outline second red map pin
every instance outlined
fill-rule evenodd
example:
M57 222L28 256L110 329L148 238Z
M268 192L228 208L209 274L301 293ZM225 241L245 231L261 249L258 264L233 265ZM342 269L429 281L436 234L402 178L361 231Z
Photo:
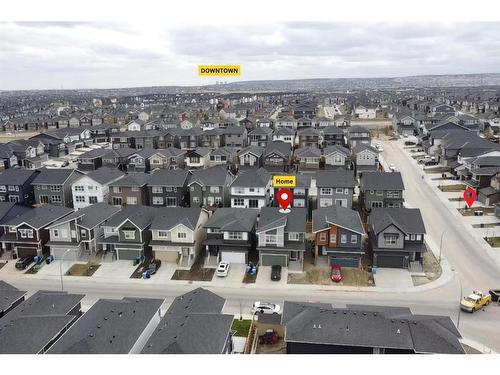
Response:
M476 199L477 195L476 191L473 189L469 187L464 192L463 196L466 203L469 208L470 208Z

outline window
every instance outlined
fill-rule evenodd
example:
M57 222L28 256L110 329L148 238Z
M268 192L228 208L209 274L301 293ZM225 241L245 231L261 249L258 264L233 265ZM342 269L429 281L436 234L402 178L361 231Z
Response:
M86 238L87 236L87 230L82 228L81 227L80 234L82 238Z
M165 192L172 192L173 188L172 190L172 187L165 187Z
M166 200L166 206L177 206L177 198L175 197L167 197Z
M125 240L126 239L135 239L135 231L133 230L123 230Z
M84 203L85 201L85 196L75 196L74 199L75 197L75 202Z
M331 243L335 243L337 242L337 238L336 234L330 234L330 241Z
M54 238L59 238L59 230L57 229L53 229L53 233L52 233Z
M126 199L128 205L136 205L137 203L137 197L127 197L127 201Z
M374 208L379 208L383 207L383 202L378 201L374 201L371 203L371 207Z
M89 196L89 204L94 204L98 203L98 199L97 196Z
M374 195L374 190L370 190L370 194L373 195Z
M13 195L9 196L9 201L12 202L19 202L19 197L17 196L11 196Z
M121 193L121 187L116 186L114 187L113 188L113 192L116 193Z
M349 194L349 189L348 188L344 188L344 194L347 195Z
M342 189L344 188L336 188L336 193L338 194L342 194L344 190Z
M351 242L352 244L356 244L357 242L357 236L354 234L352 234L351 237Z
M9 232L12 233L16 233L17 229L15 226L9 226Z
M259 200L255 199L249 199L249 208L258 208L259 206Z
M6 186L4 185L0 185L0 192L6 192Z
M21 238L33 238L33 230L31 229L20 229L19 231Z
M422 239L422 235L421 234L417 234L416 237L416 239L417 241L421 241Z
M245 189L242 187L235 187L234 190L234 194L243 194L245 193Z
M211 186L210 188L210 192L213 193L219 193L220 191L220 187L218 186Z
M185 239L187 238L187 234L184 232L178 232L177 235L178 238L181 239Z
M163 197L153 197L152 201L153 205L163 205Z
M167 238L168 236L168 232L166 231L158 231L158 237L161 238Z
M333 189L331 188L321 188L320 190L320 194L323 195L331 195L333 191Z
M243 235L242 232L228 232L228 239L233 240L241 240L243 239Z
M84 186L75 186L74 189L75 192L83 192L84 190Z
M399 191L388 191L387 193L387 197L390 198L399 198L400 196L400 195Z
M215 204L219 205L222 204L222 198L220 197L215 197Z
M153 186L152 189L152 193L162 193L163 191L163 187L159 186Z
M416 236L414 235L416 234L411 234L410 236L410 240L413 241L415 241Z
M347 235L345 234L341 234L341 243L343 244L347 243Z
M39 198L39 200L41 204L45 204L49 203L49 197L46 195L40 195Z
M276 244L277 240L277 236L274 234L265 234L265 243L268 244Z
M238 207L243 207L244 205L244 199L242 198L237 198L233 199L233 206Z
M57 185L51 185L50 187L50 191L53 192L59 192L61 191L61 187Z
M135 192L139 191L139 187L135 186L132 186L131 189L131 191Z
M395 245L397 243L398 235L396 234L386 234L384 235L385 239L385 244L388 245Z
M199 204L200 202L200 198L196 196L192 197L192 202L195 204Z
M288 235L288 239L291 241L299 241L300 237L300 234L296 232L289 232Z
M383 196L383 191L381 190L377 190L376 193L377 196Z
M62 202L62 198L61 196L53 195L51 197L51 203L58 204L60 204Z
M325 232L321 232L319 235L320 242L321 241L326 241L326 239L327 237Z
M11 185L9 187L8 185L8 190L11 191L15 191L15 187Z

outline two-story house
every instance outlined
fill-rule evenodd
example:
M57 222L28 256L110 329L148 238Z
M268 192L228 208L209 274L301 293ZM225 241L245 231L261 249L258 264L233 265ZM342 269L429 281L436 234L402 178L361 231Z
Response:
M319 130L312 128L303 128L305 129L298 130L297 133L298 144L298 148L309 147L320 148L321 140L322 136Z
M151 249L149 245L151 238L151 233L149 228L159 208L139 205L133 206L127 206L107 220L101 225L103 229L103 237L100 241L100 246L103 251L112 253L116 260L132 260L143 257L150 258L152 257Z
M357 126L353 126L349 127L348 132L348 144L351 149L355 147L357 145L361 143L368 144L368 146L371 142L371 138L369 130L363 127L359 126L355 125Z
M151 175L148 181L148 189L149 205L158 207L165 206L169 207L184 206L189 204L189 196L187 186L188 180L190 175L188 171L181 169L172 170L162 169L158 169L151 173Z
M201 254L206 234L204 226L208 218L208 212L199 207L166 207L159 209L154 217L150 227L151 235L151 240L150 244L153 253L153 257L167 263L172 263L178 266L179 268L190 269L197 257Z
M268 143L272 141L272 137L273 131L271 128L267 127L258 127L248 133L249 143L247 143L251 146L256 146L264 148L266 148Z
M359 267L361 257L364 253L363 242L365 231L358 212L349 208L335 205L332 206L319 208L313 211L312 221L313 233L315 236L315 264L319 261L320 257L327 257L329 266L337 264L343 267Z
M209 165L211 149L206 147L198 147L194 149L187 151L185 159L186 163L186 168L190 169L203 168L207 168Z
M71 185L73 201L73 207L78 210L96 203L105 202L109 202L109 185L114 182L125 176L125 173L117 169L103 167L84 175L79 176Z
M263 166L267 169L271 171L280 172L288 172L290 165L291 161L292 149L289 144L281 141L273 141L268 144L264 152L263 159Z
M42 169L32 182L36 204L49 204L69 207L73 207L72 184L82 175L73 169Z
M329 146L323 149L324 165L325 169L348 168L351 166L350 157L351 151L347 148L337 145L332 145L334 146Z
M378 152L375 148L368 144L359 143L354 147L352 149L352 157L355 164L356 174L358 177L364 172L370 172L379 170L379 165Z
M321 150L317 147L306 146L301 148L296 149L294 153L294 161L296 165L297 170L301 171L306 170L316 170L320 168L320 162L322 154Z
M47 245L50 249L50 253L56 259L72 260L77 261L83 259L87 259L91 254L95 254L98 250L98 246L103 235L103 230L101 224L118 212L121 208L103 203L97 203L90 206L83 208L68 215L54 222L48 226L50 239Z
M212 206L216 206L220 207L225 206L229 206L229 198L228 187L231 183L233 176L229 170L224 166L218 166L205 169L200 169L193 171L188 183L190 204L191 207Z
M316 172L317 200L317 207L326 207L334 205L350 208L352 207L352 200L354 189L356 183L353 172L352 170L337 169L335 170L320 170Z
M81 155L77 159L78 165L78 169L82 171L88 171L95 170L99 168L103 165L102 159L104 155L106 155L109 151L108 149L98 148L100 149L95 149L88 151Z
M31 205L34 201L34 191L32 183L39 173L38 171L24 169L10 168L0 173L0 202L14 202L23 205Z
M305 236L307 216L307 208L293 208L287 213L283 213L275 207L263 207L260 212L260 215L256 232L258 240L257 245L257 249L259 252L259 262L260 266L267 266L280 265L284 267L288 267L288 271L302 272L305 248Z
M366 172L361 175L360 182L360 195L359 199L360 205L365 213L370 213L373 208L382 208L403 207L404 197L403 199L404 184L400 172Z
M246 264L255 249L255 226L257 221L258 211L253 209L233 208L229 208L223 207L216 210L210 217L205 224L207 238L203 243L205 250L205 267L216 267L219 261L224 261L239 264Z
M21 258L48 255L50 250L46 243L49 241L49 232L47 228L51 223L73 212L70 208L58 206L46 205L31 209L17 216L5 221L1 224L4 228L4 233L0 238L4 251L12 252L12 258Z
M290 149L294 147L296 142L296 131L292 129L288 128L277 128L279 129L275 130L272 136L272 140L275 141L279 141L287 143L290 145Z
M127 167L127 171L132 172L148 172L151 170L150 161L150 157L156 153L156 150L151 148L142 148L128 157Z
M256 146L250 146L243 149L238 152L239 166L241 168L251 167L252 168L257 168L261 167L263 163L263 159L264 149L260 147Z
M153 154L149 158L149 163L151 170L159 168L168 169L173 169L184 168L185 164L185 159L186 151L177 148L171 147L163 149L156 149Z
M270 201L270 190L272 182L271 175L264 168L260 168L255 171L251 170L240 170L230 187L231 207L250 208L258 209L269 205Z
M225 147L220 147L211 151L209 158L209 167L213 167L218 165L222 165L227 166L231 169L235 168L237 164L237 158L238 160L237 153L238 149L234 147L224 146Z
M370 245L373 256L373 266L377 267L400 268L410 268L422 271L423 258L423 254L426 250L425 241L424 237L426 232L422 217L419 209L402 208L378 208L373 210L368 219Z
M322 137L322 147L324 148L335 145L342 146L344 145L344 131L336 126L329 126L320 130Z
M291 207L304 208L310 209L310 199L309 192L311 188L311 183L312 179L311 175L297 174L286 174L286 176L294 175L296 178L296 186L290 189L292 193ZM281 189L278 187L273 187L272 194L272 205L275 207L279 207L279 203L277 199L277 192ZM272 175L277 177L277 174Z
M151 175L146 173L136 172L130 172L121 178L109 184L109 202L114 205L118 206L133 205L147 205L149 199L148 194L147 184Z
M246 147L247 143L247 129L243 126L228 126L224 131L224 145L228 146L240 148Z

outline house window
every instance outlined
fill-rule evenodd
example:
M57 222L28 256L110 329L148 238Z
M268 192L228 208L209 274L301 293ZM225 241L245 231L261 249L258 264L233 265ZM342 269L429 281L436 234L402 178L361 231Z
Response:
M163 191L163 187L159 186L153 186L152 189L152 193L162 193Z
M172 187L165 187L165 192L172 192L173 191Z
M411 234L410 236L410 240L412 241L415 241L416 237L415 234Z
M83 192L84 190L84 186L75 186L74 189L75 192Z
M244 205L244 199L242 198L237 198L233 199L233 206L238 207L243 207Z
M135 239L135 231L133 230L123 230L124 236L124 238L129 240L134 239Z
M11 185L12 186L8 186L8 190L11 191L15 191L15 187Z
M416 239L417 241L421 241L422 239L422 235L421 234L417 234L416 237Z
M136 205L137 203L137 197L127 197L127 204L130 205Z
M342 244L346 244L347 242L347 235L345 234L341 234L341 242Z
M15 226L9 226L9 232L12 233L16 233L17 229Z
M112 204L116 206L122 205L122 198L120 197L112 197Z
M326 241L326 239L327 237L325 232L321 232L319 235L319 240L322 241Z
M383 191L379 190L377 190L376 193L377 196L383 196Z
M49 197L46 195L40 195L39 198L39 200L41 204L45 204L49 203Z
M220 191L220 187L218 186L210 186L210 192L213 193L219 193Z
M52 233L54 238L59 238L59 230L57 229L53 229L53 233Z
M178 239L185 239L187 238L187 234L184 232L178 232L177 235Z
M167 238L168 236L168 232L166 231L158 231L158 237L161 238Z
M55 195L51 196L51 202L55 204L60 204L62 201L62 197L60 196Z
M152 201L153 205L163 205L163 197L153 197Z
M9 196L9 201L12 202L19 202L19 197L17 196L11 196L13 195Z
M245 193L245 189L242 187L235 187L234 190L234 194L243 194Z
M33 238L33 230L31 229L20 229L19 231L21 238Z
M6 186L4 185L0 185L0 192L6 192Z
M344 194L347 195L349 194L349 189L348 188L344 188Z
M331 188L321 188L320 190L320 194L323 195L331 195L333 193L333 189Z
M131 189L131 191L135 192L139 191L139 187L135 186L132 186Z
M351 237L351 242L352 244L356 244L357 242L357 236L354 234L352 234Z
M82 228L80 231L80 234L82 238L86 238L87 236L87 230ZM67 236L67 233L66 234Z
M116 186L114 187L113 188L113 192L116 193L121 193L121 187Z
M378 201L374 201L371 203L371 207L374 208L379 208L383 207L383 202Z
M85 196L75 196L75 202L84 203L85 201Z
M259 206L259 200L257 199L249 199L249 208L258 208Z
M385 244L388 245L395 245L397 243L398 235L394 234L386 234L384 235L385 239Z
M177 198L175 197L167 197L166 200L166 206L172 207L173 206L177 206Z
M268 244L276 244L277 240L277 236L274 234L266 234L265 237L265 243Z
M219 205L222 204L222 198L220 197L215 197L215 204Z
M98 203L98 199L97 196L89 196L89 204L94 204Z
M337 238L336 234L330 234L330 241L331 243L335 243L337 242Z
M61 191L61 187L57 185L51 185L50 187L50 191L53 192L59 192Z
M336 188L336 193L338 194L342 194L344 190L342 189L344 188Z
M370 194L373 195L374 195L374 190L370 190Z
M242 232L228 232L228 239L233 240L241 240L243 239L243 235Z
M192 200L194 204L199 204L200 202L200 198L196 196L192 197Z
M300 234L297 232L289 232L288 235L288 239L291 241L299 241L300 237Z

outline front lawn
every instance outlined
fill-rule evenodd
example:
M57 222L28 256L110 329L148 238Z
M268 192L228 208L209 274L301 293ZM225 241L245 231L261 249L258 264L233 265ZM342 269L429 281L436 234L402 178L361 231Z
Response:
M465 190L466 188L467 187L463 184L451 184L449 185L442 185L438 187L442 192L461 192Z
M93 275L97 270L100 266L101 265L91 263L87 263L83 264L79 263L76 263L67 271L65 275L68 276L85 276L89 277Z
M492 207L474 207L470 208L462 208L457 210L464 216L474 216L474 213L477 211L483 211L483 215L493 214L494 212L494 208Z
M4 267L6 264L6 262L0 262L0 269Z
M235 336L242 337L247 337L248 335L252 320L244 320L234 319L232 325L232 330L236 331Z
M486 242L492 247L500 247L500 237L485 237Z

